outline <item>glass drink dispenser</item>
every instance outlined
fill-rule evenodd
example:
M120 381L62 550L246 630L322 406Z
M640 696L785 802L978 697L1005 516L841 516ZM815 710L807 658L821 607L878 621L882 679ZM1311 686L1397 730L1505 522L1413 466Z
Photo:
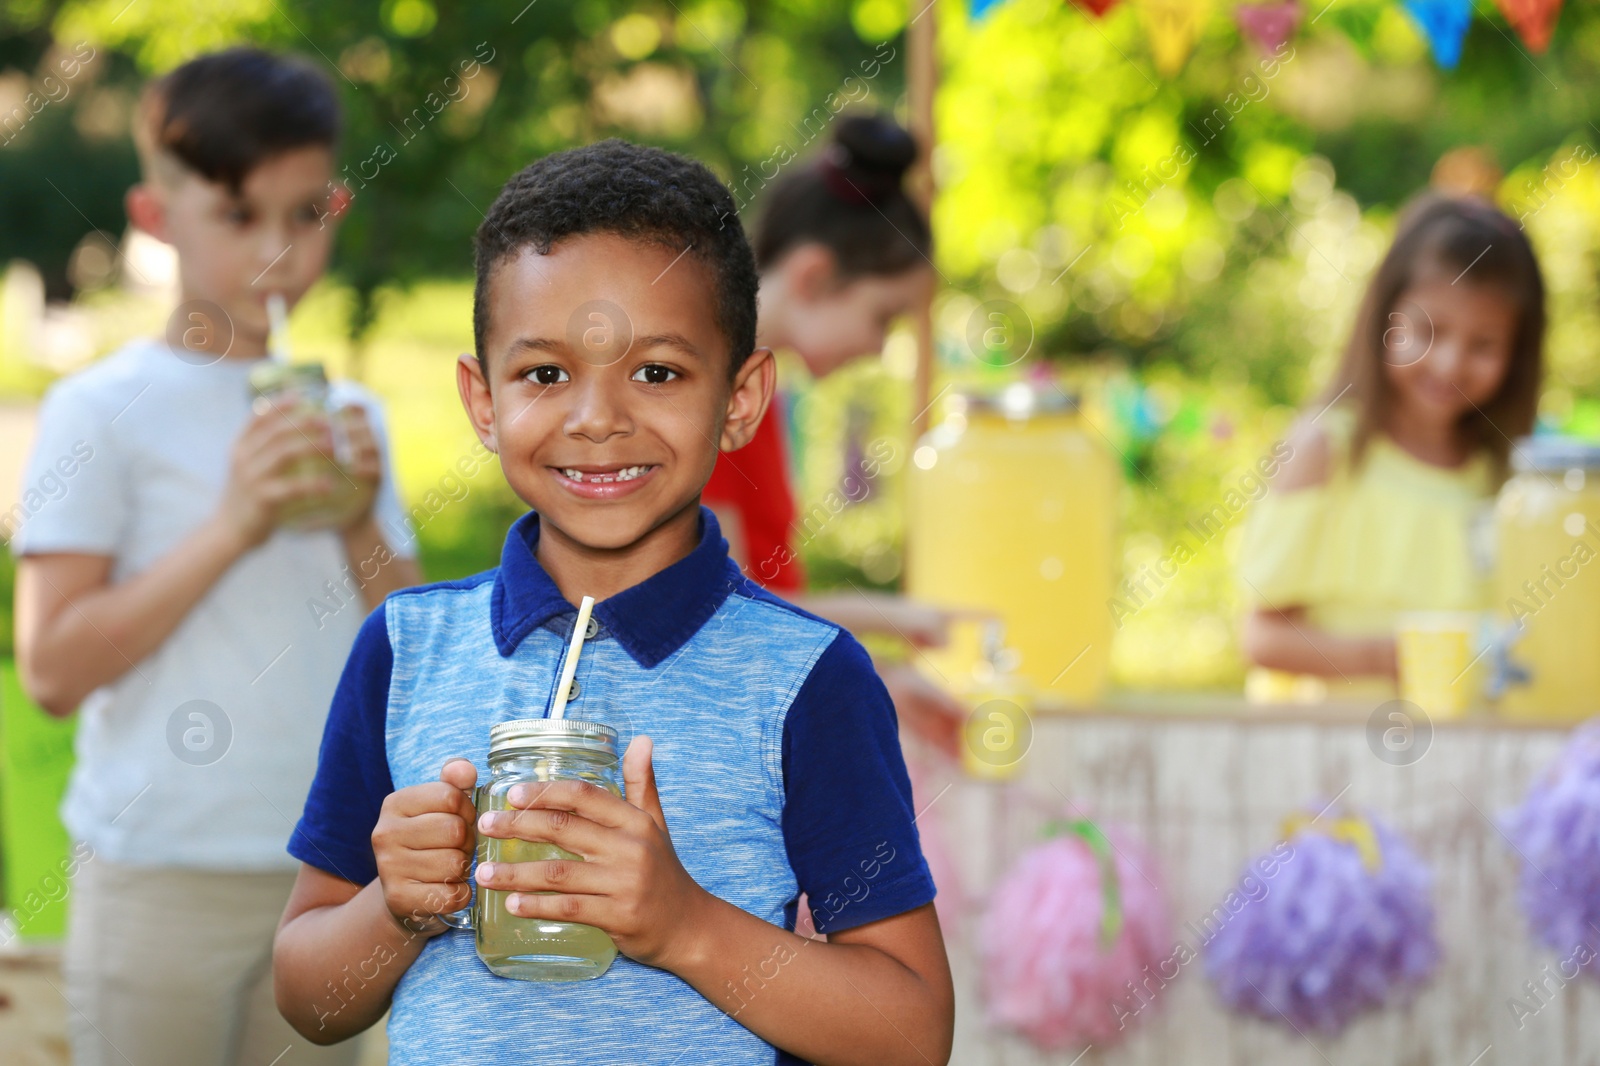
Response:
M991 609L1002 619L1007 642L1018 655L1016 670L1044 702L1089 703L1103 694L1109 672L1114 539L1119 471L1090 428L1083 424L1076 402L1056 390L1017 383L995 396L959 396L945 420L921 440L913 455L907 540L907 594L930 604ZM954 687L965 688L982 660L981 621L955 625L949 647L927 651L928 659Z
M1600 711L1600 528L1600 445L1562 437L1533 437L1521 439L1512 451L1513 475L1500 491L1495 510L1497 549L1494 602L1505 647L1497 673L1503 692L1499 705L1502 715L1518 719L1579 720Z

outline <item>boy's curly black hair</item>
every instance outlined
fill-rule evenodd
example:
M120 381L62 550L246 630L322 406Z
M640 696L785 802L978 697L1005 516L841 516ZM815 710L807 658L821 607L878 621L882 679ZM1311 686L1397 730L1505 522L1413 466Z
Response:
M488 329L490 281L495 268L527 247L547 255L555 243L569 236L606 232L637 241L658 243L701 260L713 275L715 318L730 347L730 377L742 366L755 347L758 278L753 257L730 193L711 171L694 160L656 148L611 139L553 154L526 167L505 184L475 235L474 347L481 367L486 364L485 340Z

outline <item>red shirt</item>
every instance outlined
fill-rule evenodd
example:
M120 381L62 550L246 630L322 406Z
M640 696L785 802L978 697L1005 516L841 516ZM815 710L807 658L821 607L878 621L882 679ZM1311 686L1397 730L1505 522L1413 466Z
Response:
M796 509L784 442L783 421L779 402L775 399L749 443L737 452L721 452L711 478L702 494L702 502L712 507L731 511L739 515L745 536L746 575L773 592L799 592L806 586L805 572L792 538Z

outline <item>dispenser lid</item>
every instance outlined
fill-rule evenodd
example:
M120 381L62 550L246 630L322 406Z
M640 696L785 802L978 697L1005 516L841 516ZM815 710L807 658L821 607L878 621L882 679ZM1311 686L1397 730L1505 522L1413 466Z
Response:
M962 390L957 393L955 409L967 413L993 413L1019 420L1042 414L1076 413L1080 408L1077 395L1053 386L1042 386L1026 381L1017 381L999 389L978 389Z

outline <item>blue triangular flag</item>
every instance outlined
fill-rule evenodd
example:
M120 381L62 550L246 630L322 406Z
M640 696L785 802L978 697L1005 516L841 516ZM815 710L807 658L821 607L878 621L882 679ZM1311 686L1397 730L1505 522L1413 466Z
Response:
M1459 63L1463 43L1472 15L1472 0L1405 0L1405 8L1421 29L1429 43L1437 64L1444 69L1454 69Z
M994 8L999 6L1005 0L969 0L969 16L971 20L976 21L980 20Z

